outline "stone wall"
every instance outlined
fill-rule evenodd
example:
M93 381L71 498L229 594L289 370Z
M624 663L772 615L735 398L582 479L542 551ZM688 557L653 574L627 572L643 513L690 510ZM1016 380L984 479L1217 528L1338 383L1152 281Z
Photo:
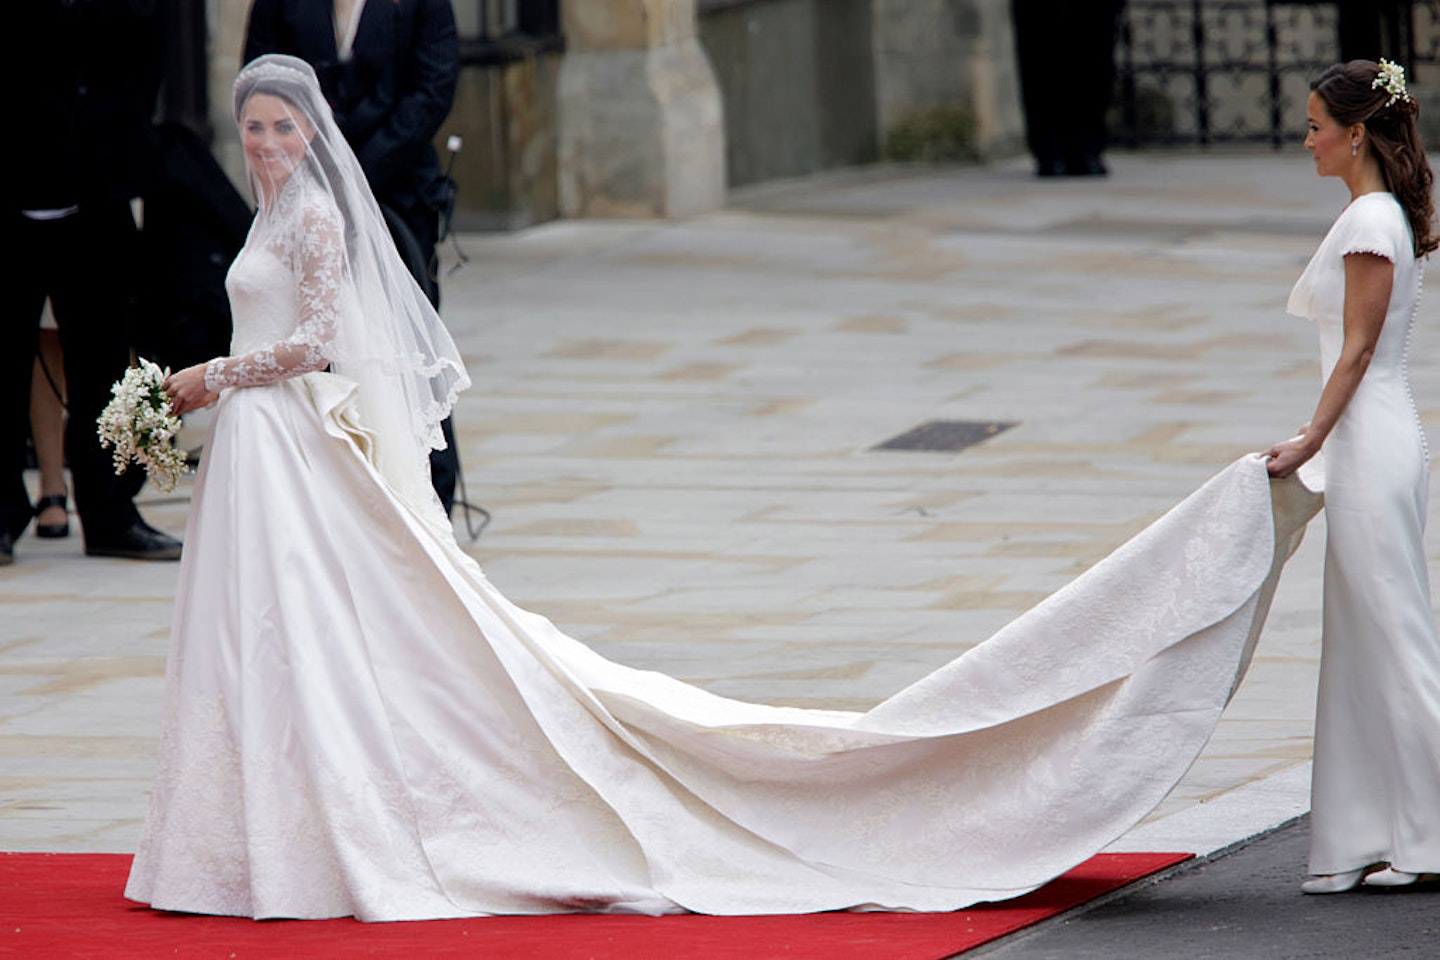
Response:
M727 168L731 187L874 160L878 153L871 32L873 0L766 0L704 9L699 20L699 37L715 70L724 105Z
M946 131L946 124L968 127L968 152L976 157L1004 156L1023 149L1024 131L1009 0L873 0L877 124L886 152L896 154L897 136L960 134L958 130Z
M556 100L560 54L545 53L502 65L464 68L461 73L454 107L440 138L442 164L448 161L442 145L451 132L462 137L464 143L452 170L458 189L456 224L458 229L516 229L559 217Z
M714 0L701 6L698 34L714 68L725 105L726 153L731 187L888 157L905 160L957 160L1007 155L1023 148L1023 126L1008 0Z
M695 0L577 0L561 6L567 48L561 65L557 93L558 196L563 217L681 217L716 209L724 204L725 160L721 103L713 72L696 38Z

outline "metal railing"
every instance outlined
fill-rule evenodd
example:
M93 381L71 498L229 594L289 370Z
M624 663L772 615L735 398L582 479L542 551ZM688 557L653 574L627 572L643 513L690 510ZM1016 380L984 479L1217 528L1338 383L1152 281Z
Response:
M1111 125L1113 138L1121 144L1269 142L1277 146L1303 135L1307 84L1327 66L1342 59L1388 57L1406 65L1413 80L1432 83L1440 66L1440 0L1127 0L1116 50L1117 102Z
M1116 54L1118 101L1111 132L1119 143L1134 146L1143 143L1218 143L1269 142L1277 147L1304 134L1304 103L1310 78L1339 58L1337 4L1333 2L1282 2L1278 0L1129 0L1123 12Z

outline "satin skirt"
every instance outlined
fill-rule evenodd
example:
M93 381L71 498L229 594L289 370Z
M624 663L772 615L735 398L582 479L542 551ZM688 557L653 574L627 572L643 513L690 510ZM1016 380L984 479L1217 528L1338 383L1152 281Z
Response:
M1326 443L1326 545L1321 669L1317 708L1312 802L1310 872L1329 875L1384 862L1409 873L1440 872L1440 645L1435 626L1423 539L1428 501L1428 464L1424 437L1403 377L1371 368Z
M378 478L348 381L327 373L227 393L220 403L191 510L166 678L165 715L152 802L125 895L162 909L241 916L385 920L584 911L768 914L856 908L940 911L1021 895L1088 858L1152 811L1198 756L1246 669L1279 572L1321 500L1294 481L1272 482L1258 457L1239 460L1111 556L973 650L864 713L754 705L709 694L672 678L611 663L505 599L447 533L405 508Z

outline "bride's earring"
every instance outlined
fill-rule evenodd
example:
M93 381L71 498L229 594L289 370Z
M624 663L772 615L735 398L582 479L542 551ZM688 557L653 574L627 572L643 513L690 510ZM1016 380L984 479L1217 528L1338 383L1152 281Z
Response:
M1353 158L1358 155L1359 144L1359 140L1352 140L1351 149L1351 154Z

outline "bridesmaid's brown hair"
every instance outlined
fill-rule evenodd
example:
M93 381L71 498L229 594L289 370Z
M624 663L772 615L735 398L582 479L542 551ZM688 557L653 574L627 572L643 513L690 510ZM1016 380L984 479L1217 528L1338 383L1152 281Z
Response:
M1371 147L1379 163L1386 187L1401 204L1411 227L1415 255L1421 258L1440 246L1434 227L1433 176L1417 131L1418 106L1410 96L1395 98L1386 88L1374 86L1381 67L1375 61L1353 60L1329 67L1310 87L1325 103L1331 118L1345 126L1360 123L1365 126Z

